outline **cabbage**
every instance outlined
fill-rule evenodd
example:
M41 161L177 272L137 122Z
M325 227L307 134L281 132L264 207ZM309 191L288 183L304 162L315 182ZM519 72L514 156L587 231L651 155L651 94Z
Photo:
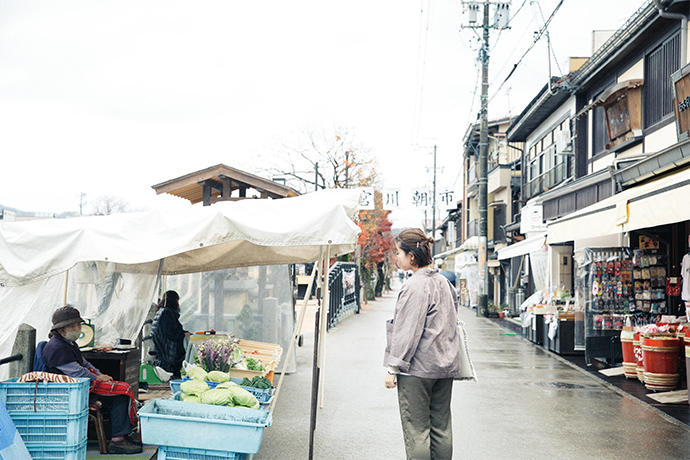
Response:
M194 395L198 396L205 392L209 391L209 386L205 381L201 380L186 380L181 383L180 388L183 393Z
M235 387L239 387L239 385L238 384L234 382L229 381L220 384L215 387L216 388L226 388L224 389Z
M187 376L192 379L197 380L205 380L207 379L207 375L206 371L202 368L198 366L191 368L187 370Z
M258 401L254 395L248 391L238 386L236 387L224 389L224 391L230 392L235 406L241 406L254 409L259 409L259 405Z
M229 380L229 375L230 374L215 370L208 373L205 380L222 383L230 381Z
M228 389L216 389L218 388L209 390L201 395L201 403L205 404L223 406L233 406L233 397L231 393Z
M201 403L200 397L196 395L181 393L180 396L180 400L182 401L194 403Z

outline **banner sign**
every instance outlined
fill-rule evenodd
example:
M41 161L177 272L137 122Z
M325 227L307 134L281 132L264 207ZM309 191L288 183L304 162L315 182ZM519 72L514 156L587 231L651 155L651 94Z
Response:
M384 189L382 192L382 202L384 210L393 210L400 207L399 197L400 198L400 188L392 188L390 189Z
M359 188L361 195L360 201L359 210L375 210L374 193L374 187L363 187Z

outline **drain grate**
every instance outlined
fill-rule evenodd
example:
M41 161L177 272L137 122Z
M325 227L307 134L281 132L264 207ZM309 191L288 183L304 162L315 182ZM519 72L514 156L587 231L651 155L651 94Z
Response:
M567 389L582 389L587 387L577 384L566 383L562 382L534 382L533 385L552 388Z

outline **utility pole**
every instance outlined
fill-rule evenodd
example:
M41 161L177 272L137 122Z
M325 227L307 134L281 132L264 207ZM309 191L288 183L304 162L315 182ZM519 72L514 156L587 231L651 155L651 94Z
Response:
M478 255L478 263L480 284L479 285L477 316L488 317L488 300L489 280L487 262L487 194L488 144L488 74L489 52L489 3L485 0L483 15L483 36L482 51L480 55L482 67L482 75L480 121L479 162L478 166L479 176L478 180L479 190L479 223L480 229Z
M489 10L491 1L485 0L481 2L465 2L468 6L470 25L464 27L483 29L483 39L480 54L482 73L480 120L479 155L477 168L478 176L479 200L478 204L479 224L478 262L479 280L477 316L488 316L489 275L487 261L488 222L487 217L488 193L487 189L488 181L488 98L489 40L489 27L507 28L508 22L508 8L509 2L492 2L497 6L496 19L491 26L489 22ZM483 8L483 20L481 26L471 24L476 22L476 17L481 4Z

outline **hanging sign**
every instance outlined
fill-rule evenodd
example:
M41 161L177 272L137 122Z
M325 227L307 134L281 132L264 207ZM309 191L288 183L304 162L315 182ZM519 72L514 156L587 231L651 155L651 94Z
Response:
M375 208L374 195L374 191L373 187L363 187L359 188L361 195L360 199L359 210L374 210Z
M674 102L673 100L676 122L677 137L679 141L687 138L690 130L690 64L671 74Z
M399 208L400 206L399 200L400 196L400 188L391 188L389 189L384 189L382 192L382 202L384 210L393 210Z
M415 208L422 209L427 209L431 207L432 200L430 191L425 188L412 189L412 204Z

